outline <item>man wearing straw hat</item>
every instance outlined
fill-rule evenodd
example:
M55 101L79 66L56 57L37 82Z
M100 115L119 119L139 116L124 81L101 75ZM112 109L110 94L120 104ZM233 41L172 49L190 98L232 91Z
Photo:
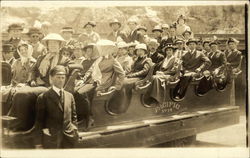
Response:
M112 29L112 33L111 31L107 37L107 39L113 41L113 42L120 41L126 41L126 36L122 31L121 33L120 27L121 29L121 24L117 19L113 19L109 24L109 25Z

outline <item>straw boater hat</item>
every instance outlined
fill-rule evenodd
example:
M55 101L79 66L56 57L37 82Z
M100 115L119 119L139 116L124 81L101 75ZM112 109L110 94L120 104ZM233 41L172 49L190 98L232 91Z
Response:
M141 26L138 26L136 30L138 31L139 30L145 30L143 31L147 32L147 28L145 26L139 25Z
M236 43L237 44L240 42L234 38L230 38L227 40L227 44L231 43L232 42Z
M215 40L213 42L212 40L209 44L209 46L214 45L219 45L220 44L219 41Z
M178 40L175 40L175 44L182 43L184 43L184 40L180 39L176 39Z
M86 23L83 28L86 28L87 25L89 25L93 27L97 26L95 25L97 24L93 21L90 21Z
M160 45L156 39L151 38L148 42L147 44L149 45L150 44L154 44L158 46Z
M113 19L109 24L110 28L113 24L118 24L119 26L120 27L121 27L121 23L116 19Z
M159 32L163 32L162 27L159 25L155 26L152 30L152 32L159 31Z
M146 51L147 51L147 47L146 44L140 43L142 44L137 44L135 48L135 50L142 49Z
M203 42L203 47L204 45L204 44L209 43L212 41L209 39L204 39Z
M69 26L65 27L63 27L61 31L61 33L66 32L71 32L73 35L74 31L73 28Z
M161 26L162 28L166 28L169 29L171 27L167 24L162 24Z

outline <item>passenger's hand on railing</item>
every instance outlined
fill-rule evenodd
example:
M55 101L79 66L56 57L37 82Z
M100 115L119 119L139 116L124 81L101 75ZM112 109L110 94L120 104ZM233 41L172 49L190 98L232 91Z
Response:
M82 86L84 83L84 81L83 80L79 80L78 82L77 80L76 87Z
M37 86L36 82L33 80L32 82L31 80L30 86L33 87Z
M118 89L114 86L112 86L108 88L108 91L114 91Z
M35 145L35 149L43 149L43 147L40 143L39 145Z

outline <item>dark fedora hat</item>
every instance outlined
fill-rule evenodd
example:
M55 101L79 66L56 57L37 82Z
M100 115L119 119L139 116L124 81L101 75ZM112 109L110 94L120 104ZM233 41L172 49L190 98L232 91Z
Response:
M21 24L17 23L12 23L14 24L10 24L8 27L8 31L7 29L8 33L10 30L19 30L23 31L23 28Z
M42 33L40 29L35 27L31 27L30 29L29 27L29 30L27 34L30 36L30 35L35 34L42 34Z
M2 46L2 52L14 52L15 51L15 47L10 43L4 43Z
M193 38L192 38L188 40L186 44L189 45L190 43L194 43L197 44L197 40Z
M165 52L167 48L171 48L174 52L175 47L174 47L173 43L166 43L164 48L163 49L164 53Z

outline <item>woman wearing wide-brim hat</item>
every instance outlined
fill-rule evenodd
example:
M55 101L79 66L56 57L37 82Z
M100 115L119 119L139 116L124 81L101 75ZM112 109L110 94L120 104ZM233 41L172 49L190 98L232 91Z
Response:
M79 35L78 40L78 41L84 43L82 44L87 45L89 43L95 43L100 40L100 35L96 32L94 30L95 26L96 28L96 23L93 21L88 21L85 25L84 23L83 29L84 27L85 32Z
M49 77L49 71L57 65L60 65L67 66L70 60L62 55L61 53L60 55L60 49L62 48L63 44L65 41L61 35L54 33L50 33L42 39L44 41L45 45L47 48L47 54L39 56L35 65L32 71L32 80L31 85L34 86L50 86Z

